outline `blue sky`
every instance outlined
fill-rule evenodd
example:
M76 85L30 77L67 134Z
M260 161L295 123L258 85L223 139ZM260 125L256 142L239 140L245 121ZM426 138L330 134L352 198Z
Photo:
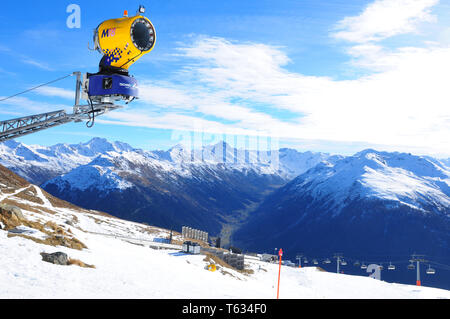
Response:
M391 151L401 151L445 157L450 157L450 118L447 89L450 78L450 2L437 0L309 1L198 1L153 1L108 1L108 5L97 1L24 1L19 5L11 1L4 1L0 17L2 32L0 36L0 96L7 96L75 71L96 72L101 55L88 50L88 42L92 46L92 30L103 20L122 16L124 10L134 13L139 4L144 4L157 32L157 42L154 50L131 67L130 71L140 82L141 99L120 110L99 118L95 126L89 130L83 123L69 124L20 138L26 144L82 143L95 136L122 141L146 149L166 149L180 141L180 135L202 131L205 140L212 142L232 136L270 136L277 139L280 147L344 154L352 154L368 147ZM74 78L70 78L43 89L0 104L0 120L72 107ZM81 29L71 29L66 26L67 6L73 2L81 7Z

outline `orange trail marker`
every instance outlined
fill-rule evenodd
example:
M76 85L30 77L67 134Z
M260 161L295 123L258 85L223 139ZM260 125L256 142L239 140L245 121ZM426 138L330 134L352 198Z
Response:
M279 254L279 269L278 278L277 295L277 299L279 299L279 293L280 277L281 272L282 256L283 252L281 248L280 247Z

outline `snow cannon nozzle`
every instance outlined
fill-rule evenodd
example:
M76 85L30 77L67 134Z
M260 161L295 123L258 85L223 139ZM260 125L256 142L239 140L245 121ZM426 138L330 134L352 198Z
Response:
M100 64L100 72L107 70L115 72L118 69L126 70L140 58L151 51L155 45L156 37L155 29L150 20L143 15L145 12L145 7L140 5L135 16L128 16L128 11L125 12L123 17L104 21L94 30L94 41L95 49L103 54Z

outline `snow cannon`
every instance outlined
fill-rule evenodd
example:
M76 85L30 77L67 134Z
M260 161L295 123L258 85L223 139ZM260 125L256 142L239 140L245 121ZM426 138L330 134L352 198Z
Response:
M119 100L126 100L127 103L138 97L137 81L133 77L129 76L129 67L153 49L155 44L156 36L154 27L150 20L144 16L145 10L144 6L140 6L135 16L129 17L127 11L124 12L124 16L120 18L107 20L101 23L94 31L94 49L103 55L99 64L99 72L94 74L87 74L83 80L84 97L93 102L102 103L112 103Z

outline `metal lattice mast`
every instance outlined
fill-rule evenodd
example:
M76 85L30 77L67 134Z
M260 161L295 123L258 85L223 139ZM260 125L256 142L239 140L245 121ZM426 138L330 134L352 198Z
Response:
M13 139L50 128L71 122L80 122L84 120L93 121L94 118L107 112L123 107L120 105L116 105L112 103L100 103L84 105L80 105L81 89L82 84L81 79L81 72L75 72L71 75L77 75L75 97L75 103L72 114L67 114L65 110L61 110L23 117L4 121L0 121L0 142L4 142L8 140Z

